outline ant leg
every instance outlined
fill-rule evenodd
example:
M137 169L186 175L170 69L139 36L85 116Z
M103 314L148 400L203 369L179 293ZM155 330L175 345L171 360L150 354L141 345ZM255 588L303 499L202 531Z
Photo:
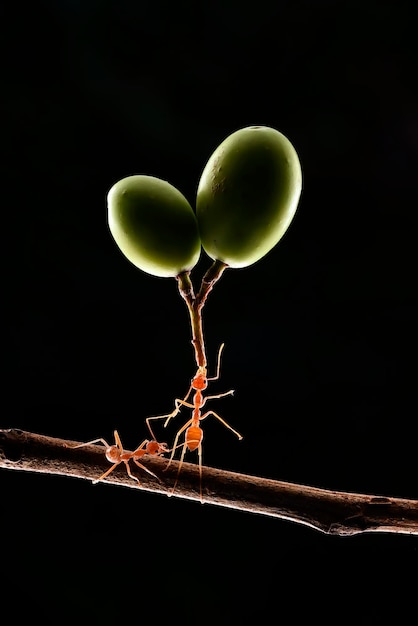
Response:
M243 440L243 437L239 432L234 429L221 417L216 413L213 411L209 411L199 418L202 420L209 416L210 415L212 415L218 419L224 426L230 430L237 436L239 440Z
M235 391L236 390L229 390L229 391L214 395L206 396L205 398L205 402L208 400L221 398L229 395L233 395Z
M202 483L202 446L200 442L198 449L199 466L200 484L200 499L202 505L204 502L203 498Z
M172 418L180 411L181 406L185 406L188 408L194 408L194 405L188 402L187 403L185 399L182 400L180 399L176 399L177 411L175 414L171 414L165 417L167 417L167 418L164 424L164 427L167 427L167 425Z
M193 408L195 406L185 401L190 396L190 391L183 400L176 398L175 403L176 408L172 413L159 416L155 416L146 418L146 423L152 437L156 442L157 440L154 434L150 424L150 420L157 420L166 419L164 426L165 427L167 426L168 422L178 414L181 408L181 406L185 406L189 408Z
M208 381L216 380L219 379L220 373L220 366L221 354L223 350L225 344L223 343L222 343L219 349L218 355L217 366L217 371L215 376L210 378L207 378Z
M182 450L181 457L180 457L178 470L174 485L173 486L170 492L170 496L173 494L176 488L179 478L180 473L183 463L187 445L186 441L182 444ZM170 461L169 464L171 462L171 458L170 457Z
M100 481L107 477L120 463L120 461L118 461L118 462L114 464L104 473L98 478L93 480L93 484L97 484Z
M188 391L183 399L176 398L175 401L175 410L171 413L160 417L163 417L161 418L167 417L164 427L168 424L169 420L176 416L179 412L181 408L182 405L186 406L193 409L193 405L187 403L187 401L193 389L193 384L191 384Z
M132 453L132 457L134 460L135 455L142 452L141 456L146 453L145 450L144 450L149 442L148 438L147 440L146 438Z
M81 448L89 445L93 445L97 443L102 443L106 448L110 447L108 443L102 438L97 438L97 439L84 443L72 446L72 445L65 444L68 448L74 449Z
M184 431L192 424L193 420L194 419L190 419L177 433L174 441L173 446L169 460L165 470L169 467L173 459L175 451L179 446L177 445L178 443L179 438ZM187 447L187 446L186 442L183 443L185 444L179 444ZM184 454L185 450L182 451L182 455L184 458Z
M115 442L121 453L123 453L123 448L120 437L117 430L114 430L114 434Z
M185 442L176 447L182 446L182 452L180 457L178 470L174 485L170 491L171 496L174 492L178 483L179 478L182 467L184 460L185 454L187 447L187 442ZM202 446L199 441L198 452L199 464L200 486L200 500L203 505L202 481ZM190 440L189 443L193 443Z
M149 431L151 435L152 439L156 441L157 439L151 427L150 422L152 420L158 419L162 419L167 416L152 416L154 417L149 417L145 419L146 424Z
M129 464L129 459L124 459L123 461L125 465L128 476L139 484L141 484L140 483L139 479L132 474L131 471ZM93 482L95 483L99 482L105 478L119 465L121 461L120 461L116 463L109 469L97 479Z
M121 441L118 433L116 429L114 432L115 443L114 445L110 446L105 439L101 438L98 438L85 443L74 445L76 446L67 446L65 447L70 447L71 449L75 449L84 447L89 445L93 445L97 443L102 443L103 446L107 448L111 448L115 445L119 448L120 452L123 452L123 448L121 442Z
M161 482L159 477L154 473L138 461L137 459L133 458L133 462L140 468L145 471L152 476ZM133 478L136 478L132 476L130 476ZM139 484L139 480L137 478L138 482Z
M139 479L132 474L131 471L129 464L129 459L123 461L125 465L127 473L129 477L137 482L139 486L140 482Z
M157 439L151 427L150 422L152 420L163 419L167 417L166 415L164 415L160 416L150 417L146 418L146 424L151 435L152 439L156 441Z

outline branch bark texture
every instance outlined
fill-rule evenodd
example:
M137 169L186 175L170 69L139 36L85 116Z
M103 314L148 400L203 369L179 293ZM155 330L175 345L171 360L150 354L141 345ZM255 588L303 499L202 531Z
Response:
M368 532L400 533L418 536L418 500L334 491L203 467L203 495L205 503L261 514L306 525L327 534L345 536ZM73 449L79 443L14 429L0 430L0 467L8 469L68 476L95 481L110 465L105 457L103 446L94 445ZM178 462L173 461L167 470L167 459L159 457L143 457L143 462L160 480L134 466L132 472L140 479L140 484L130 478L122 462L103 482L170 495L176 480L178 471ZM198 466L184 462L173 496L200 501L200 480Z

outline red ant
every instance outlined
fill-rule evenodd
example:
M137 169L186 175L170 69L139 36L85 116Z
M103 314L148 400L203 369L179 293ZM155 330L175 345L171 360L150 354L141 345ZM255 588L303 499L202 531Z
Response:
M146 455L159 456L171 451L167 447L165 443L159 443L155 440L151 441L146 439L132 453L124 450L117 430L114 431L115 444L109 445L104 438L100 438L81 444L70 447L75 448L79 448L97 443L101 443L106 447L105 455L107 460L113 465L98 478L93 481L94 484L104 479L122 462L125 464L128 476L140 484L139 479L131 473L129 462L132 459L135 464L158 480L160 480L155 474L141 463L138 460Z
M161 419L167 418L163 426L166 427L170 420L178 414L182 405L193 409L192 416L177 433L173 445L170 458L166 468L167 469L171 463L176 449L181 446L182 449L176 481L170 493L174 493L185 455L186 449L190 451L198 450L200 481L200 496L202 502L202 449L203 431L200 425L201 421L211 415L217 418L222 424L233 432L237 436L239 440L242 440L242 435L232 428L225 420L212 410L208 411L202 415L201 410L207 400L215 399L234 394L234 389L220 394L203 397L202 391L206 389L209 381L215 380L219 379L220 369L220 359L224 344L221 344L218 355L217 372L215 376L210 378L207 377L207 371L205 366L199 366L186 395L183 399L175 398L175 408L172 413L165 415L147 418L146 422L151 435L155 439L153 432L150 425L150 420ZM183 444L178 445L179 436L186 430ZM187 401L193 389L195 392L193 399L193 404Z

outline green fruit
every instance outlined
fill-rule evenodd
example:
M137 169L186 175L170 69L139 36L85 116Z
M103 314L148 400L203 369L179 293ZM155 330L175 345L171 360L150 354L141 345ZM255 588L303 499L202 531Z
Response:
M191 269L198 261L201 249L196 217L188 201L176 188L167 182L154 177L142 175L134 175L120 180L108 192L108 221L111 233L122 252L136 267L150 274L160 277L175 277L182 272Z
M277 244L287 229L296 211L302 187L302 175L300 163L295 149L285 136L273 128L260 126L251 126L236 131L223 141L211 156L202 174L197 193L197 217L202 245L210 257L221 261L234 268L245 267L259 260Z

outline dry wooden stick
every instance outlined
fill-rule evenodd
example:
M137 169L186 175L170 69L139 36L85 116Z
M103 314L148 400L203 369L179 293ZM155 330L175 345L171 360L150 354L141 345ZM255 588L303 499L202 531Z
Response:
M262 514L307 525L326 534L344 536L367 532L380 532L418 535L418 500L332 491L204 467L204 499L206 503ZM9 469L62 475L94 480L110 466L105 458L103 445L92 445L76 449L72 448L77 442L54 438L15 429L0 430L0 467ZM107 477L105 482L169 495L177 475L178 462L173 461L165 472L167 462L164 458L143 457L147 467L160 477L160 481L136 468L135 474L141 481L140 486L129 477L123 464ZM199 472L197 466L184 462L181 474L174 496L200 501Z

